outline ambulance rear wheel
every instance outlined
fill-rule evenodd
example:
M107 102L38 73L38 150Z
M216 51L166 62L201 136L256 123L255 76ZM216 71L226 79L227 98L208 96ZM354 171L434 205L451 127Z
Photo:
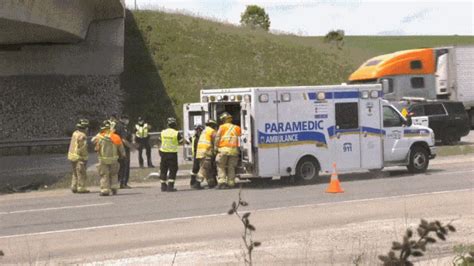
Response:
M422 173L426 172L427 169L429 164L429 155L428 151L424 148L420 146L416 146L411 149L410 156L409 164L407 167L410 173Z
M296 172L295 181L304 183L316 180L319 175L320 167L316 159L310 156L306 156L302 158L301 158L296 167Z

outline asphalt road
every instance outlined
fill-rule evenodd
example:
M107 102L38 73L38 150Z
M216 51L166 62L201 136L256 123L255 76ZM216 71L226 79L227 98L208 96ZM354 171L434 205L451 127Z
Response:
M199 232L216 226L221 234L207 233L206 238L226 239L230 233L222 223L212 224L224 216L233 201L237 200L238 190L188 190L187 180L181 180L178 184L179 191L175 193L162 193L158 191L158 184L148 184L129 190L120 190L118 196L108 197L99 197L97 188L92 193L83 195L73 194L65 190L8 195L0 196L0 246L6 254L1 263L9 263L39 261L67 261L72 259L78 262L90 261L92 257L99 260L135 255L131 250L140 250L170 243L180 243L180 245L201 240ZM474 157L464 157L447 164L440 163L432 165L427 173L413 176L409 175L404 168L397 168L384 171L384 177L374 178L365 173L342 175L340 177L345 193L336 195L324 193L327 184L328 176L322 177L319 183L302 186L286 186L277 180L266 184L243 184L243 198L250 203L250 210L259 212L267 210L281 210L280 217L270 217L274 222L275 236L281 228L292 227L292 214L284 208L298 208L306 212L305 208L348 202L362 202L370 200L404 198L419 195L426 195L451 192L462 196L454 199L454 204L462 207L468 214L473 215L472 192L474 177ZM325 216L334 218L340 224L348 223L357 215L357 211L352 209L349 216L338 217L338 213L325 212ZM195 228L196 234L182 235L176 225L182 224ZM447 211L443 201L437 201L430 210ZM424 212L415 200L408 208ZM202 219L208 219L209 224L204 223ZM301 217L308 217L304 212ZM446 212L438 215L445 216Z
M44 155L16 156L0 156L0 192L5 191L12 187L21 190L34 190L41 186L52 184L70 172L70 163L68 162L65 154L48 154ZM182 150L180 148L178 157L181 168L177 175L188 175L190 162L183 161ZM95 153L90 153L90 158L88 164L88 170L96 172L97 157ZM152 160L157 173L159 171L158 167L160 162L157 147L152 149ZM469 135L463 138L460 145L474 145L474 130ZM138 155L135 150L131 156L131 168L139 168L138 159ZM188 167L183 166L188 165Z
M39 154L41 155L7 156L0 156L0 193L3 191L9 191L9 188L14 188L18 190L35 190L40 186L53 184L58 180L64 177L66 174L71 172L71 167L70 163L67 159L66 154ZM88 170L97 173L96 166L98 162L97 155L93 152L89 153ZM158 148L154 147L152 150L152 161L157 172L159 171L160 158L158 152ZM132 151L131 156L131 168L139 168L138 155L138 151ZM182 151L180 148L179 153L179 164L183 166L191 163L183 160ZM177 174L187 175L190 171L183 169ZM146 157L145 152L143 152L146 166ZM190 167L180 167L188 169Z

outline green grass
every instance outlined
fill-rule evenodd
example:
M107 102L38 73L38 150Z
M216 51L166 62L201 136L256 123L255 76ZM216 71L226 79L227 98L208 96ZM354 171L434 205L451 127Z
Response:
M437 148L437 155L440 156L447 156L462 155L466 155L472 153L474 153L474 146L470 145L457 145L453 146L441 146Z
M182 117L182 103L199 101L199 91L203 88L218 88L264 86L306 85L336 84L346 81L349 75L364 61L373 56L404 49L460 44L474 44L474 38L461 36L392 36L388 37L368 36L346 36L343 49L338 49L333 45L323 43L323 37L301 37L293 35L277 35L179 14L172 14L156 11L128 11L126 16L125 61L125 71L122 77L122 85L125 91L125 111L134 118L140 115L144 116L160 129L168 116Z

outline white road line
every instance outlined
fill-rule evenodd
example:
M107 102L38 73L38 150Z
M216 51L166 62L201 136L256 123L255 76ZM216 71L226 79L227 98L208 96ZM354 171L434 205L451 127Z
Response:
M111 205L114 203L110 202L108 203L95 204L83 205L70 206L56 207L47 208L37 209L21 210L17 211L5 212L0 212L0 215L14 214L25 213L34 212L51 211L55 210L72 209L80 208L93 207L109 205Z
M469 188L467 189L451 190L431 192L422 193L414 194L410 194L394 196L382 197L362 199L351 200L343 201L329 202L314 204L310 204L294 206L284 207L278 207L274 208L262 209L252 210L257 212L260 211L273 211L294 208L317 207L331 205L351 203L369 202L373 201L382 200L402 198L406 198L418 196L431 195L450 193L466 192L470 191L474 192L474 188Z
M220 213L218 214L203 215L163 219L157 220L136 222L117 224L98 226L80 228L59 230L39 232L35 233L0 236L0 239L5 239L19 237L23 237L44 235L60 233L75 232L120 227L138 225L153 224L176 221L182 221L194 219L211 218L211 217L228 216L228 213ZM417 196L430 195L442 194L447 193L456 193L461 192L474 191L471 187L470 189L466 189L430 192L424 193L395 196L373 198L367 199L362 199L352 200L333 202L310 204L294 206L271 208L250 210L246 210L246 212L255 212L276 211L278 210L289 209L311 207L315 207L331 205L352 203L365 202L389 199L404 198Z

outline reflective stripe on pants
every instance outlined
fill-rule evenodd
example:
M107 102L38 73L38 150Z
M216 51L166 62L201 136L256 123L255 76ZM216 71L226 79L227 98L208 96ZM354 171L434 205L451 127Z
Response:
M218 183L221 184L226 184L230 186L234 186L235 184L235 169L238 163L239 158L240 157L231 155L223 154L218 154L216 158L217 165L218 169Z

